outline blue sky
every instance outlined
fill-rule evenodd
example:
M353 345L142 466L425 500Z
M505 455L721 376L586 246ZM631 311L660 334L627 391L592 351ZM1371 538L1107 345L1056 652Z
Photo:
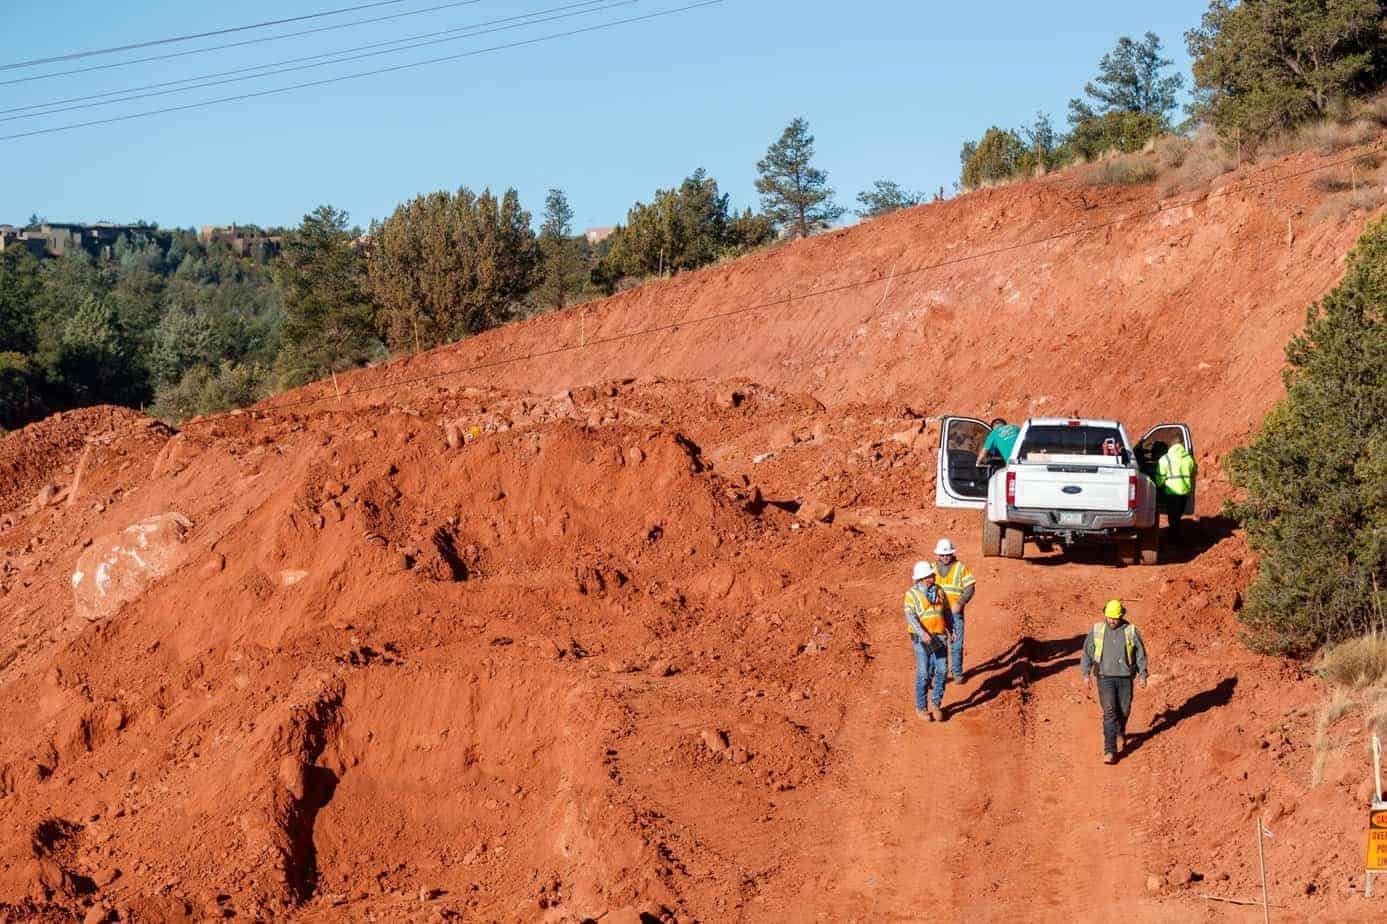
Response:
M1156 31L1181 70L1189 70L1181 35L1197 22L1207 0L1168 0L1159 4L1089 0L1056 4L995 0L988 4L865 0L726 0L721 4L663 18L360 80L95 127L0 142L0 222L21 222L34 212L56 221L153 220L165 226L241 222L290 225L323 201L345 208L363 226L414 195L442 188L516 186L525 205L537 213L549 186L567 191L579 228L620 222L631 204L705 166L739 207L755 205L755 163L792 117L804 115L817 138L818 158L844 206L879 177L920 189L949 188L957 175L959 144L994 124L1019 125L1043 108L1062 126L1066 107L1119 35ZM243 0L238 4L192 4L170 0L72 0L61 4L11 3L0 36L0 65L356 5L365 0ZM317 54L562 6L573 0L481 0L473 5L253 46L0 87L0 110ZM157 108L440 56L682 6L693 0L640 0L610 11L284 75L42 118L0 121L0 135ZM403 0L390 6L254 32L29 68L0 69L6 80L435 6L447 0Z

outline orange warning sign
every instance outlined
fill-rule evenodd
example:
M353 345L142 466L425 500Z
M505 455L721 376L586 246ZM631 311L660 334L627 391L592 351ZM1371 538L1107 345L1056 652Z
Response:
M1387 871L1387 811L1378 810L1370 812L1369 818L1366 860L1365 866L1367 870Z

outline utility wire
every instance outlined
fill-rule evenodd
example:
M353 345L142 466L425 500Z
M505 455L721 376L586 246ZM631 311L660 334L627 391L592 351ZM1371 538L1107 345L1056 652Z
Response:
M738 307L693 318L624 331L616 334L517 355L505 356L459 368L436 372L397 381L359 387L336 394L309 396L268 404L260 409L269 412L385 390L402 390L442 379L604 346L654 334L676 332L681 328L736 317L791 305L795 302L837 294L887 281L971 262L1102 230L1142 218L1150 218L1172 209L1194 206L1208 201L1215 192L1210 191L1190 199L1158 204L1153 208L1106 220L927 264L907 271L876 275L866 279ZM1290 173L1242 184L1231 184L1218 191L1221 196L1275 185L1348 163L1367 153L1387 150L1387 142L1377 142L1370 150ZM198 423L210 423L232 412L202 418Z
M52 106L41 112L30 112L0 117L0 122L43 117L60 113L117 104L137 100L338 64L506 31L630 5L641 0L618 0L605 6L595 6L608 0L585 0L569 5L458 27L304 57L241 68L233 70L77 98L0 110L5 113ZM169 89L154 89L174 84L190 84ZM91 102L79 102L112 96L119 97ZM352 54L366 49L382 49L360 54ZM313 61L307 65L298 62Z
M408 0L378 0L370 3L309 14L192 34L163 38L107 48L76 52L0 65L0 70L10 70L57 62L79 59L143 48L247 31L326 17L378 7L397 5Z
M0 82L0 86L4 86L49 79L195 55L222 50L261 44L297 37L421 15L457 7L475 5L482 0L454 0L450 2L421 9L357 20L342 23L194 49L68 70L8 79Z
M684 6L532 38L449 55L291 85L140 112L0 136L0 142L73 130L86 127L116 123L163 114L185 111L219 104L263 97L351 80L381 75L438 63L462 59L498 51L528 46L603 30L622 25L657 19L719 4L725 0L703 0Z

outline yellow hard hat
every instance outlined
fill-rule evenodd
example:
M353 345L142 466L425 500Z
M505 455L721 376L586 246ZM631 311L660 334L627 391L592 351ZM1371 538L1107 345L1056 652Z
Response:
M1122 602L1117 599L1110 599L1105 606L1104 613L1106 619L1119 619L1125 616L1125 608Z

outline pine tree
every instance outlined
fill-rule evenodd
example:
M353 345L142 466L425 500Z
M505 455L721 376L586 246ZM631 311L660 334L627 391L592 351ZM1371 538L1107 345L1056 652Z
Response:
M1317 646L1384 628L1382 592L1387 582L1387 378L1387 217L1370 225L1348 258L1348 269L1338 286L1308 310L1305 330L1288 345L1287 394L1268 415L1252 444L1234 451L1227 464L1232 483L1244 493L1243 501L1233 508L1259 558L1258 572L1239 617L1250 629L1250 642L1261 651L1305 655Z
M287 383L297 383L344 369L364 361L373 351L372 306L363 291L363 268L347 213L324 204L305 216L298 229L286 236L281 262L277 273L285 311L281 365Z
M582 255L579 243L572 235L572 223L574 212L562 190L554 188L548 191L538 242L543 276L537 291L538 303L553 310L563 310L569 296L580 288L583 274Z
M833 202L834 191L827 185L827 173L812 166L815 140L804 118L795 118L786 128L778 141L771 145L764 159L758 162L756 188L761 195L763 211L780 227L794 236L803 238L814 232L831 226L845 211Z

